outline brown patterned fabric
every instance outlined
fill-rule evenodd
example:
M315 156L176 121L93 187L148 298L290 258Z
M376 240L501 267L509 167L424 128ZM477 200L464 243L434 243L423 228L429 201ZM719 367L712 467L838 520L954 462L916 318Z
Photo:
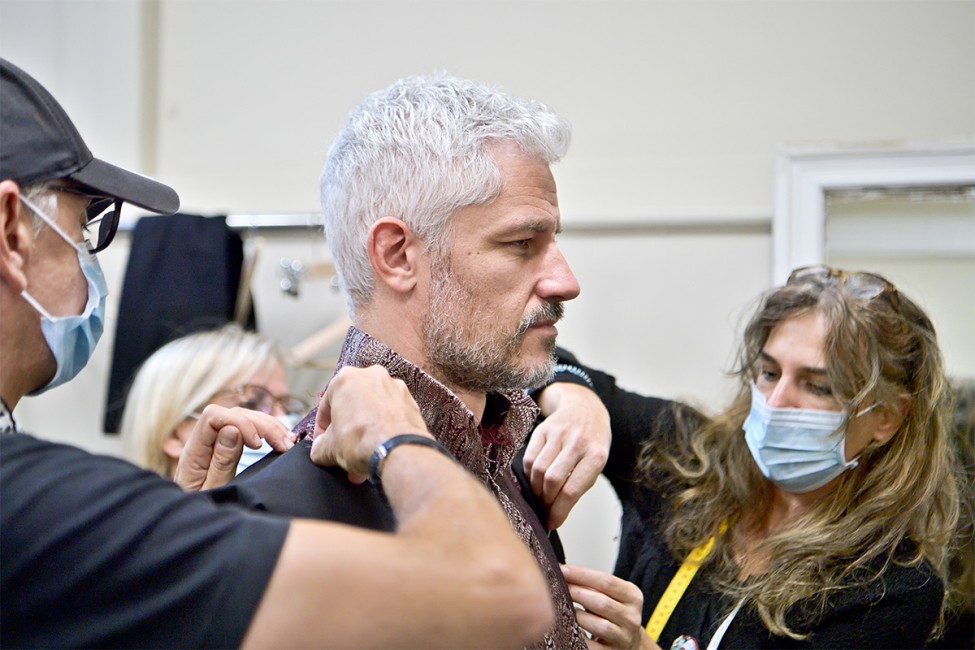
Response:
M470 410L445 386L378 340L353 327L347 333L336 371L344 366L365 367L376 364L386 367L392 377L403 380L418 404L429 431L497 497L517 533L537 558L547 580L556 610L556 626L534 647L555 650L587 648L582 631L577 625L573 606L554 552L543 525L521 494L511 471L511 462L533 426L537 413L536 404L522 391L508 391L497 394L489 394L482 422L478 424ZM314 437L314 410L295 429L300 438Z

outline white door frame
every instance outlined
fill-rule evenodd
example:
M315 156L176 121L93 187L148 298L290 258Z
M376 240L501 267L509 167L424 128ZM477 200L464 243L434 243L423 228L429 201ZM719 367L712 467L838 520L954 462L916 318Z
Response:
M784 146L777 157L774 210L772 226L772 284L783 284L794 267L825 262L825 200L827 191L841 189L872 189L888 187L915 187L975 184L975 143L966 141L931 144L910 144L872 147L835 145L801 146Z

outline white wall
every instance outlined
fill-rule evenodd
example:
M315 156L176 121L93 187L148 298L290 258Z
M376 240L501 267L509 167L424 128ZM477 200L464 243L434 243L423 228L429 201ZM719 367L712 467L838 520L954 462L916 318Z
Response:
M96 156L143 173L151 173L144 164L144 133L155 130L155 124L146 119L141 80L143 76L142 27L144 3L115 0L0 0L0 55L23 68L51 91L63 106ZM118 302L129 244L124 237L99 257L111 292L106 315L106 332L91 361L74 382L35 398L24 399L14 412L19 424L52 439L71 441L92 450L118 453L117 439L101 435L102 412L106 396ZM126 215L138 214L126 206Z
M317 178L328 143L349 109L366 94L404 75L444 69L544 101L574 123L574 140L569 156L555 168L566 231L561 240L583 286L583 295L569 307L561 341L593 365L612 370L626 387L720 404L727 391L721 372L727 368L742 308L768 284L771 271L770 227L774 156L780 143L804 141L859 142L975 137L975 3L970 0L829 0L519 1L140 0L0 0L0 52L36 74L65 104L97 155L137 167L177 187L185 210L206 213L317 212ZM108 361L101 361L72 385L51 393L72 408L51 409L48 402L26 400L18 409L20 420L47 436L70 436L88 447L114 450L113 441L98 434ZM612 563L616 515L604 485L567 542L570 559L606 567ZM316 324L300 321L264 274L258 298L264 331L293 342ZM126 247L115 246L101 256L120 287ZM335 299L321 285L322 302ZM110 333L99 354L111 348ZM316 260L322 252L301 252Z

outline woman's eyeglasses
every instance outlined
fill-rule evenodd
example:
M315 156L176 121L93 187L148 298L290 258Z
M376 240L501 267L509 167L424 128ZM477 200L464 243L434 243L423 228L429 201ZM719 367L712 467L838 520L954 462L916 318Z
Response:
M787 284L794 284L806 281L814 281L826 284L834 282L843 286L853 295L859 298L872 299L881 296L885 296L893 308L899 309L898 295L896 286L878 274L860 271L846 271L821 264L797 268L790 274Z
M269 414L273 414L275 403L288 415L302 417L307 413L310 407L303 399L290 395L275 396L266 388L259 385L245 384L220 391L215 397L227 395L235 398L236 406ZM191 416L199 417L201 410L196 412Z

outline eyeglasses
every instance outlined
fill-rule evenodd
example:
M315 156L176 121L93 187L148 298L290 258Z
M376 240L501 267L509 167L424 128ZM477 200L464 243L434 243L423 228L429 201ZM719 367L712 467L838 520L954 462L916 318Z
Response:
M122 200L107 196L91 194L79 188L58 185L51 188L57 191L77 195L89 199L87 210L87 221L83 231L87 248L90 253L95 254L105 249L113 240L117 230L121 213Z
M290 416L298 415L303 417L309 411L309 405L300 398L289 395L274 396L267 388L259 385L247 384L219 391L218 395L233 395L239 399L237 406L269 414L273 413L275 403Z
M878 274L861 271L846 271L821 264L797 268L790 274L787 284L795 284L807 281L815 281L827 284L834 282L842 285L853 295L860 298L871 299L884 295L894 309L899 309L898 295L896 286Z

